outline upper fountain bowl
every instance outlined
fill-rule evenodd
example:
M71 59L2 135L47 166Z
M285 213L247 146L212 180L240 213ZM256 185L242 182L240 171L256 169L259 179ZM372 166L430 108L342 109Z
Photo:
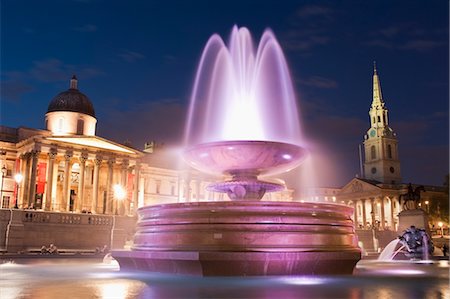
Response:
M254 141L238 140L236 141L223 141L199 144L186 150L184 154L184 158L187 163L194 168L200 171L216 175L249 176L255 177L259 175L271 175L288 171L295 168L301 164L308 155L307 150L297 145L285 143L268 141Z

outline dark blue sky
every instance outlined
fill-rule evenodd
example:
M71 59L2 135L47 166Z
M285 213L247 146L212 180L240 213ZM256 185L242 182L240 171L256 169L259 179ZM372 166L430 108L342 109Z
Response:
M260 1L169 1L43 0L39 1L3 0L1 6L1 125L43 128L48 103L58 93L67 89L72 74L77 74L80 90L89 96L94 105L98 120L97 135L121 142L127 140L140 149L146 141L153 140L170 144L180 140L193 79L201 52L211 34L218 33L227 40L233 24L248 27L256 41L268 26L274 31L285 53L295 84L305 131L311 140L318 144L332 166L334 177L324 175L323 186L338 186L344 184L358 172L358 146L370 124L368 114L372 98L372 62L376 59L391 126L398 135L404 182L441 185L448 170L449 40L449 12L448 1Z

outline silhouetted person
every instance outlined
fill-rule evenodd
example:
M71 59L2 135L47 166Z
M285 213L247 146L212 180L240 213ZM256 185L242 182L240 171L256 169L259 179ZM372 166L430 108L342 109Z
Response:
M448 255L449 247L447 243L448 242L444 243L442 248L443 256L447 257L446 256Z

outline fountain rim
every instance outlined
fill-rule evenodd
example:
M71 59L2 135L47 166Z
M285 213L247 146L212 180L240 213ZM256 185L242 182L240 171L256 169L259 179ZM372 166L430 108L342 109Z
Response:
M210 201L188 202L167 203L163 204L151 205L138 208L137 212L142 212L146 210L171 209L186 208L201 208L205 209L212 208L227 208L229 209L256 205L263 209L264 208L278 207L281 208L295 208L290 211L294 212L298 208L320 211L325 211L336 212L336 210L346 213L353 213L354 208L345 204L337 203L323 202L279 201L266 201L256 200L234 201L228 200L230 201Z
M234 140L222 140L206 142L203 142L188 146L183 152L183 155L193 150L198 150L199 148L215 146L221 146L225 145L229 146L245 144L245 145L254 144L270 144L275 145L280 144L299 148L307 154L310 152L303 146L294 143L281 141L267 140L256 140L236 139Z

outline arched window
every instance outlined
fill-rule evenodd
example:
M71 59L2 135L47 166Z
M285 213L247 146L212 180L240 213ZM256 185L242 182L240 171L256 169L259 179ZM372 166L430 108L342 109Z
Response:
M376 159L376 149L374 145L372 146L371 147L371 157L372 161L374 159Z
M82 119L78 119L77 124L77 131L76 129L77 135L83 135L84 127L84 120Z
M390 159L392 159L392 148L390 144L388 144L387 147L387 157Z

